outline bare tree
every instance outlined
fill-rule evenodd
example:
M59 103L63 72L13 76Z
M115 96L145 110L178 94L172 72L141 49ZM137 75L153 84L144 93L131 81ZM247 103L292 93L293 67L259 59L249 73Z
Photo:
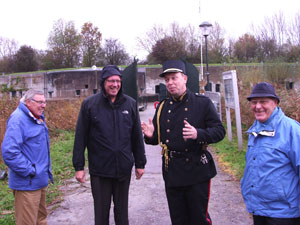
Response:
M174 58L185 58L189 61L193 63L199 63L201 56L200 49L201 37L200 30L197 26L197 31L194 26L189 25L185 27L180 27L178 23L174 22L166 29L160 28L155 27L146 34L148 38L144 39L140 39L140 44L142 43L145 48L149 53L148 58L149 62L157 63L162 61L162 59ZM209 42L210 42L209 48L210 60L215 62L219 62L224 61L224 58L227 52L224 36L225 32L218 23L215 23L212 33L211 33ZM159 31L159 34L156 32Z
M5 73L14 72L14 56L16 53L18 49L18 45L16 41L12 39L12 40L9 39L4 37L0 37L0 72Z
M288 26L287 31L288 39L288 43L295 46L300 46L300 11L298 11L298 12L295 16L293 20Z
M231 61L229 62L233 62L235 61L234 54L234 45L236 41L234 38L230 37L228 41L227 54L227 58L228 56L227 60Z
M195 46L188 46L187 40L190 40L189 34L187 28L183 28L178 25L178 23L174 23L170 24L169 28L165 29L159 26L155 26L146 34L146 38L142 38L138 39L140 46L149 53L148 58L149 62L155 63L160 62L161 64L161 60L166 58L183 57L187 57L187 50L189 47L192 48ZM163 54L167 54L164 57Z
M199 63L201 59L200 46L200 44L201 38L200 30L197 26L198 32L193 26L189 25L188 26L186 29L187 35L186 40L187 60L190 62L195 63Z
M169 36L173 37L175 41L183 42L187 42L185 41L187 38L187 29L184 27L180 27L178 23L174 22L170 25L170 30L168 34Z
M271 17L265 17L264 22L262 25L256 27L252 25L255 35L256 39L263 43L262 47L262 51L264 51L268 52L268 50L263 47L265 45L270 46L270 42L271 43L276 45L276 49L272 48L275 52L268 53L270 54L268 55L273 55L276 57L280 57L283 53L284 45L286 42L288 35L287 37L286 21L284 16L282 12L280 12ZM271 48L269 48L269 52L270 50Z
M146 51L150 54L152 50L152 48L155 44L158 41L162 39L166 36L166 32L162 26L158 25L154 25L148 32L147 31L144 37L138 37L137 40L137 45L138 45L140 49L142 49Z
M225 31L219 24L215 22L212 28L212 30L209 36L209 57L210 61L216 63L220 63L223 61L225 61L225 57L227 53L227 49L225 43Z
M105 42L104 46L102 50L101 58L100 60L106 64L119 65L123 64L127 64L129 61L129 56L126 51L123 45L123 44L120 43L118 39L109 38L111 39L106 39Z
M3 57L8 57L12 56L16 53L18 49L18 45L16 41L13 39L10 40L10 39L4 37L0 37L0 58Z

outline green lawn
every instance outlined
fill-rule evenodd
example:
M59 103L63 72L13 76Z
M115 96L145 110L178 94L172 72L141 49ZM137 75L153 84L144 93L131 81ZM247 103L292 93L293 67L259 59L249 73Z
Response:
M229 141L227 135L226 136L221 142L212 145L219 159L219 164L228 172L233 175L238 179L242 178L245 166L245 156L247 148L247 140L243 139L243 149L241 150L238 149L238 145L237 138L235 137L234 136L232 142Z

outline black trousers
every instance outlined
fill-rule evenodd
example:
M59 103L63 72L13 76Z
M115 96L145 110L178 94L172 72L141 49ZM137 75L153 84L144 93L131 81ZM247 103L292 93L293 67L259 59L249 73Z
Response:
M299 225L300 223L300 218L275 218L271 217L257 216L253 215L254 225Z
M107 178L96 176L91 176L91 185L94 202L95 225L109 225L109 219L111 203L112 198L114 205L114 217L116 225L129 225L128 218L128 197L131 174L130 175L121 179L111 178Z
M208 213L208 206L210 191L210 181L202 183L184 187L169 187L165 186L166 193L167 197L172 225L211 225L212 223L210 217Z

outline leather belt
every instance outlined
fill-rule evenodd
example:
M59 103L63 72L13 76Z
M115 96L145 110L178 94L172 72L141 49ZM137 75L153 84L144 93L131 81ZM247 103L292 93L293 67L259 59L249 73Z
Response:
M192 153L189 151L173 151L169 150L168 153L168 154L170 158L180 158L187 157L187 154Z

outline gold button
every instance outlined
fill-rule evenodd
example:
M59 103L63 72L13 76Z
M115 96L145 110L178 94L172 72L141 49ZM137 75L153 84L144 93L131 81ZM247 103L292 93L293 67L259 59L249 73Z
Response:
M186 111L188 111L188 108L183 109Z
M170 121L171 120L167 119L167 122L170 123Z
M168 134L170 131L170 129L165 130L167 131Z
M187 121L189 119L186 117L183 119Z
M170 104L173 104L172 100L171 102L170 100Z
M168 113L171 113L171 110L168 110Z
M166 143L169 143L169 140L166 140Z
M185 149L186 152L188 152L188 149Z
M189 158L186 158L186 162L189 162Z

